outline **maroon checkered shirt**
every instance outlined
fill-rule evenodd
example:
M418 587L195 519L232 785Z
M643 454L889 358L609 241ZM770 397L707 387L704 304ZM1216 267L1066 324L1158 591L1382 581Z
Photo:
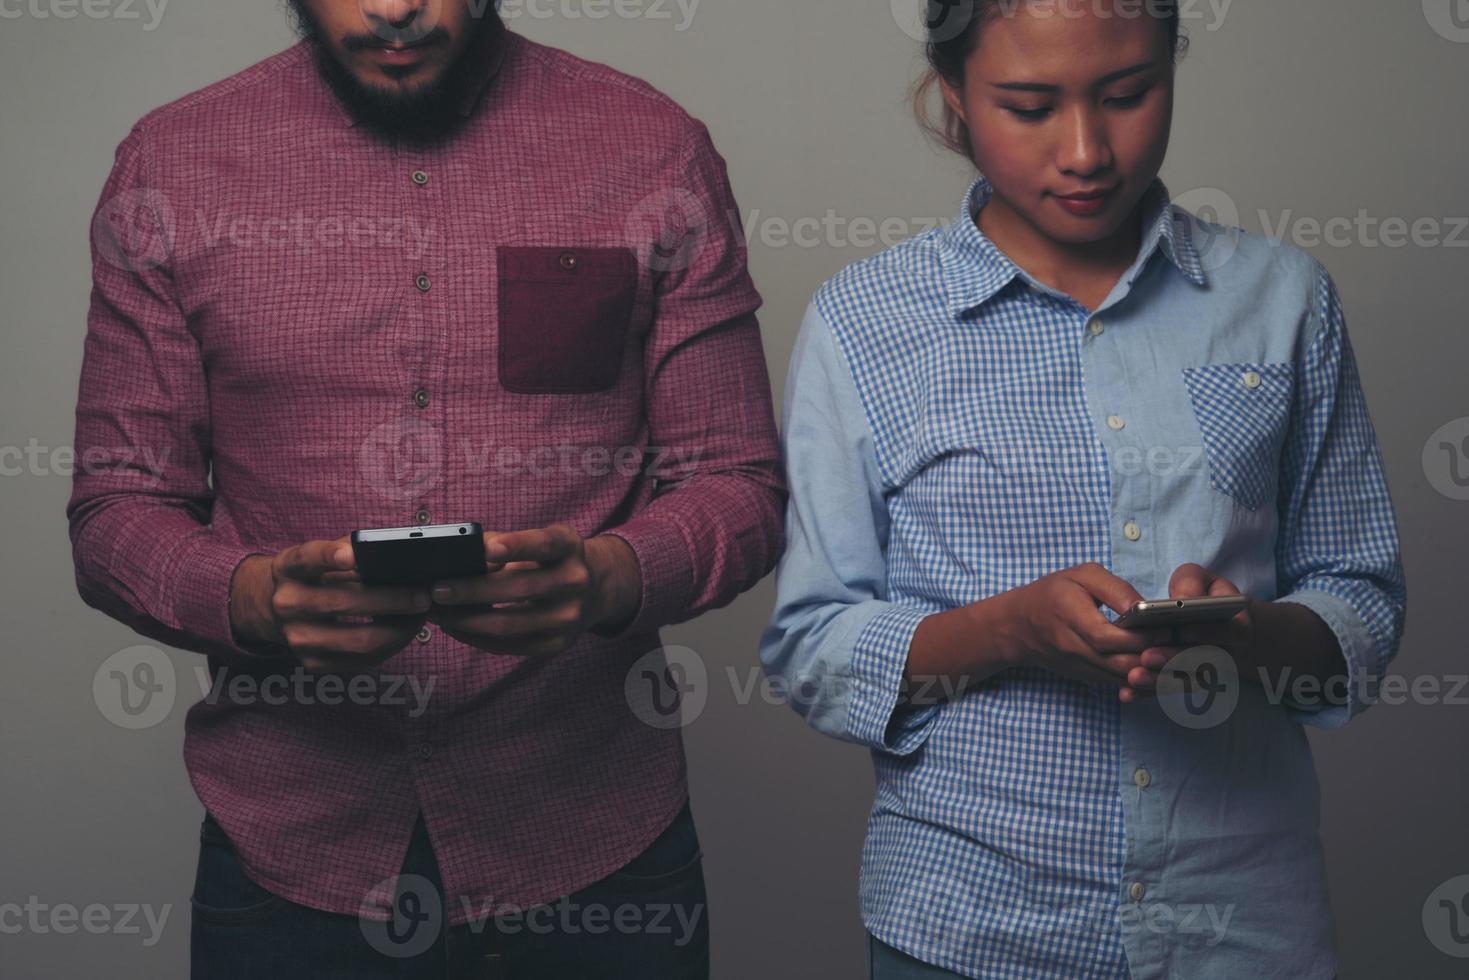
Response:
M76 475L67 511L82 598L151 638L208 655L210 668L260 680L259 696L203 699L187 715L185 759L197 795L234 840L249 876L276 894L321 909L356 915L373 887L399 870L417 813L423 811L443 871L449 922L554 899L608 874L634 857L670 822L688 795L680 732L637 710L635 662L659 646L658 629L726 604L773 568L781 548L785 492L753 289L723 162L702 125L644 82L499 30L471 55L485 69L458 135L432 145L386 140L356 122L322 79L303 43L145 116L120 145L92 226L94 279L77 410ZM637 553L643 582L640 611L620 633L589 633L557 657L523 658L473 650L429 627L376 674L434 685L425 706L382 682L375 697L264 696L289 664L236 642L229 620L230 577L243 558L365 527L474 520L495 531L569 524L584 535L617 534Z

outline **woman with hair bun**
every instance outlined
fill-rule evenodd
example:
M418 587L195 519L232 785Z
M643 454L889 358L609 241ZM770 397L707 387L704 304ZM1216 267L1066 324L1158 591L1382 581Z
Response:
M791 490L775 612L760 645L766 672L806 695L792 703L818 731L870 748L877 780L861 867L861 905L874 977L1331 979L1337 970L1318 821L1318 783L1303 726L1337 727L1365 708L1361 680L1380 676L1398 648L1407 604L1395 518L1335 284L1320 263L1296 248L1202 220L1176 204L1158 176L1167 150L1181 37L1175 2L931 3L930 75L918 100L939 99L938 135L979 169L955 220L843 270L816 293L799 333L786 387L782 441ZM1116 621L1138 599L1247 596L1227 622L1137 628Z

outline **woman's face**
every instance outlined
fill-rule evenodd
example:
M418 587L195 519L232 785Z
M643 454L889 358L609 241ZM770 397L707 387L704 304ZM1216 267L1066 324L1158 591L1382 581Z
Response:
M1121 13L1103 0L1096 3L1007 3L980 28L980 42L967 63L962 89L944 83L943 97L964 119L970 132L973 160L994 187L994 198L1046 238L1068 246L1101 242L1119 231L1162 166L1171 126L1173 65L1166 23L1124 3ZM1068 206L1063 197L1094 191L1108 191L1099 202Z

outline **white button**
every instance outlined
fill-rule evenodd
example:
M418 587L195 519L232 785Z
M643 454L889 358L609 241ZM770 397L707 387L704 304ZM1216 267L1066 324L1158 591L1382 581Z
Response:
M1126 423L1120 416L1112 415L1107 418L1107 423L1110 428L1114 430L1119 430L1123 429Z
M1143 884L1139 882L1135 882L1130 886L1129 893L1133 901L1140 901L1146 892Z
M1146 788L1150 783L1150 773L1144 768L1138 768L1134 774L1134 782L1140 788Z
M1136 541L1140 539L1141 535L1141 531L1139 526L1135 522L1129 521L1124 526L1124 534L1127 539L1131 541Z
M1104 326L1100 320L1096 319L1092 319L1089 324L1089 329L1092 335L1097 336L1101 335L1104 330Z
M1242 382L1247 388L1254 389L1258 388L1262 383L1262 378L1257 372L1251 371L1243 373Z

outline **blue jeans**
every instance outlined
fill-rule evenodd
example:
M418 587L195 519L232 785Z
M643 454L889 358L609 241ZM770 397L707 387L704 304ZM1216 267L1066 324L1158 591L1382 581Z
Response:
M963 980L962 975L950 972L928 964L884 943L868 932L869 960L869 980Z
M192 902L191 973L194 980L559 980L623 980L708 980L709 940L701 851L688 804L644 852L614 873L558 901L526 911L444 928L442 881L421 816L416 825L400 875L394 923L381 923L309 908L274 895L244 875L227 835L207 814L201 829L199 859Z

